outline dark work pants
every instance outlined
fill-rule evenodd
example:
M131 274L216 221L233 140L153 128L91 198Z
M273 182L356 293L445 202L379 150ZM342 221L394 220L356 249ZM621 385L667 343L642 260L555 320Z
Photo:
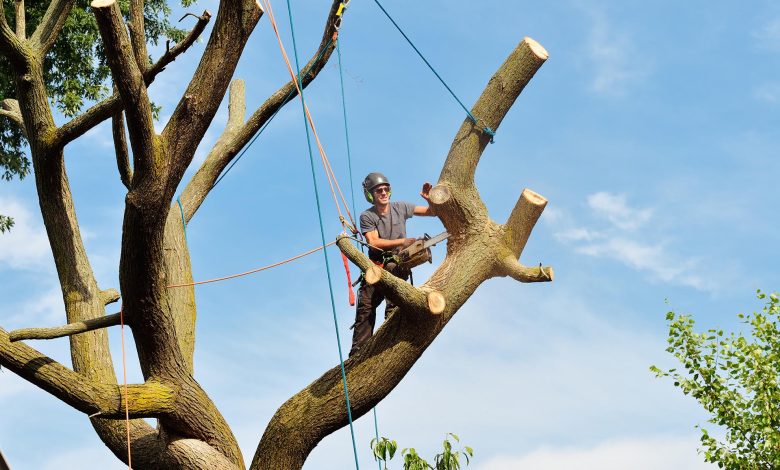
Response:
M349 355L352 356L373 334L374 327L376 322L376 310L383 300L385 301L385 318L387 318L389 312L394 306L392 302L386 298L384 294L378 286L374 285L368 285L364 280L360 286L357 297L356 318L353 327L353 331L352 346ZM409 276L408 272L400 272L399 268L389 271L402 279L407 280Z

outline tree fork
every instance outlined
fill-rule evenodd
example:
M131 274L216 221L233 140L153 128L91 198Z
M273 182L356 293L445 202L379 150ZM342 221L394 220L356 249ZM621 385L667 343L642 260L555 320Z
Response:
M344 363L349 386L353 420L360 417L382 400L397 385L453 316L483 281L505 273L503 258L513 255L505 239L507 228L492 221L474 185L473 175L482 152L490 138L467 119L456 135L437 185L431 191L431 206L451 235L447 245L447 256L428 281L418 289L377 268L342 236L337 242L342 251L367 274L367 278L383 288L391 299L400 301L400 312L390 316L358 353ZM251 469L301 468L306 457L322 438L347 424L344 394L339 367L334 367L286 402L277 410L256 450ZM547 57L546 50L527 37L517 47L493 76L472 110L482 125L496 129L522 90ZM441 310L440 315L430 315L432 310ZM533 225L522 225L529 233Z

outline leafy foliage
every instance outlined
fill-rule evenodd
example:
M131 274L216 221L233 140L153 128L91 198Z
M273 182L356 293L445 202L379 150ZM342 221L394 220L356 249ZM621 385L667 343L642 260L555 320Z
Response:
M0 233L2 233L8 230L14 225L14 220L9 217L0 215Z
M767 301L762 312L737 316L750 328L750 335L735 332L724 334L723 330L710 329L703 333L694 333L694 320L689 316L669 312L666 317L670 325L667 351L673 354L684 366L685 372L679 372L675 369L663 370L651 365L651 370L659 377L671 377L684 394L693 396L711 414L710 423L725 427L725 439L720 441L711 435L707 429L701 428L702 452L706 461L727 469L755 469L780 468L780 410L776 407L780 400L780 303L777 293L767 295L759 291L758 298Z
M94 15L89 9L89 0L76 0L76 4L67 18L60 34L44 60L44 78L49 98L58 111L67 117L73 117L81 111L87 102L95 102L107 96L109 89L109 72ZM0 115L0 178L10 180L15 176L21 179L29 174L31 165L25 150L27 143L22 130L14 122ZM163 37L178 42L187 32L172 25L169 18L171 10L166 0L146 0L144 13L146 34L149 41L156 45ZM25 5L27 38L31 36L43 17L50 2L46 0L26 0ZM14 81L9 62L0 55L0 101L17 98ZM14 0L3 0L3 11L11 28L15 28ZM12 224L12 219L0 215L0 232L8 230ZM120 7L124 14L128 14L129 0L120 0ZM195 0L182 0L182 6L190 6Z
M466 446L460 450L454 452L450 437L459 443L460 441L458 436L452 433L448 433L443 442L443 451L435 456L433 466L420 456L414 448L406 448L401 451L401 455L403 456L404 470L459 470L461 467L461 455L465 460L467 466L473 456L473 448ZM371 446L375 460L383 463L385 470L388 470L387 462L393 458L396 452L398 446L396 441L383 437L380 439L372 439Z

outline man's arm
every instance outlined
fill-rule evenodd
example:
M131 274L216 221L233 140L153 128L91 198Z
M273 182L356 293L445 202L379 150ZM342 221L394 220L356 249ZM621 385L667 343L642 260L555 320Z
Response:
M417 239L413 238L402 238L391 240L380 238L377 229L364 233L364 235L368 244L376 248L387 251L397 248L404 248L410 246Z
M415 206L413 212L414 216L434 216L429 205L427 206ZM431 183L425 182L419 195L429 203L429 192L432 187Z

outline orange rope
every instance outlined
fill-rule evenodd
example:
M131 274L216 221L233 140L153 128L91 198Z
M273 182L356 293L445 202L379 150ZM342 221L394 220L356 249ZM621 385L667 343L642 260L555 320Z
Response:
M350 221L354 227L356 225L348 205L339 185L326 154L313 121L308 105L304 102L304 108L307 120L312 130L322 161L335 204L340 218L344 218L336 194L337 191L341 199ZM289 73L295 85L298 92L298 96L302 97L301 85L298 80L282 42L270 2L269 0L262 0L264 5L273 29L277 37L281 52ZM338 31L334 35L334 39L337 39Z
M311 254L336 243L336 240L327 244L279 262L249 271L237 274L203 281L182 284L170 285L166 288L171 288L186 287L216 282L235 278L259 272L293 261Z
M126 362L125 343L124 330L123 305L120 309L120 320L121 336L122 358L123 372L124 388L125 412L127 436L128 465L128 469L132 469L131 460L131 439L130 430L129 411L128 396L127 373Z

